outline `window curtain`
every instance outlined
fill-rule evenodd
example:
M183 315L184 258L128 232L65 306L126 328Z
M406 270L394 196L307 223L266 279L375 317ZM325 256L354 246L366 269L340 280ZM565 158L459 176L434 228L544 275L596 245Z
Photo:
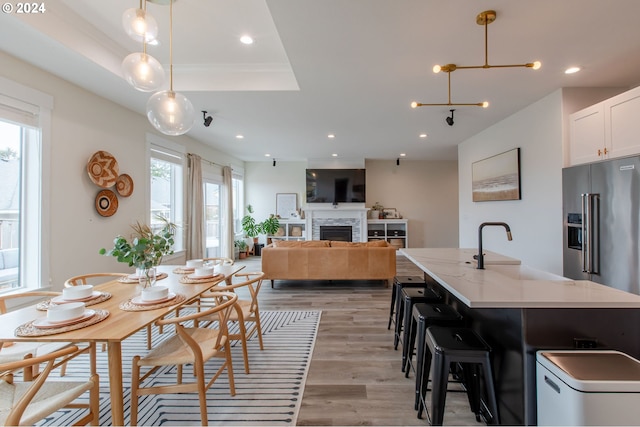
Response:
M234 259L234 226L233 203L233 199L232 170L230 166L224 166L222 170L223 175L224 198L223 202L224 215L222 215L224 225L220 228L222 229L221 250L222 256Z
M186 259L199 259L204 257L204 210L203 201L204 197L203 192L202 165L202 161L199 155L188 153L187 208L188 212L186 236Z

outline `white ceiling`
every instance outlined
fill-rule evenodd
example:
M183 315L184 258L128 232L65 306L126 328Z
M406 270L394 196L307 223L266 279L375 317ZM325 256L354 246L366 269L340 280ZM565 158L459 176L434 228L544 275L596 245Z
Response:
M408 159L456 159L457 144L561 87L636 87L640 82L640 0L519 0L176 0L174 7L174 89L188 97L197 111L206 110L215 117L211 127L204 127L200 115L188 135L219 150L249 161L266 160L265 152L280 161L330 159L333 152L346 159L394 159L405 152ZM135 91L121 79L120 62L128 54L142 49L125 35L120 22L123 10L140 5L138 0L59 0L47 3L45 14L21 15L14 13L0 15L0 49L34 64L98 94L143 114L149 94ZM490 65L542 61L540 71L522 68L459 70L451 74L453 103L489 101L491 107L409 107L410 102L447 103L447 74L432 74L434 64L482 65L484 61L484 29L474 21L479 11L495 9L498 19L488 27ZM148 11L159 21L161 45L147 48L168 70L169 7L148 3ZM238 38L247 32L257 40L251 47L240 44ZM584 70L574 75L564 75L564 68L578 64ZM455 108L455 126L445 124L450 108ZM326 137L330 132L337 136L332 141ZM418 137L421 132L429 135L426 140Z

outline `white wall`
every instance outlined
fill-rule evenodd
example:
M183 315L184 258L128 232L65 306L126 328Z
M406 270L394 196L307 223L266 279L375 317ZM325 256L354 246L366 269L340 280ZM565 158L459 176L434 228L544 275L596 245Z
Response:
M508 242L503 228L489 227L484 228L483 248L520 259L527 265L562 275L562 202L561 171L563 164L563 126L562 91L558 90L462 143L458 148L459 195L460 217L460 247L478 247L478 226L484 221L504 221L510 225L514 241ZM521 201L472 202L471 179L472 163L506 151L520 146L521 180Z
M395 160L365 160L366 176L367 207L371 206L377 201L387 207L395 208L409 221L410 247L456 247L458 240L458 179L456 162L434 162L402 160L400 166L396 166ZM276 168L269 162L246 162L245 167L246 186L245 193L245 203L254 206L256 220L261 221L276 210L276 193L296 193L298 197L298 206L305 209L305 170L308 166L306 162L277 162Z
M145 136L147 132L158 134L144 116L91 93L4 53L0 52L0 76L51 95L55 98L52 115L50 195L51 199L51 225L50 236L51 283L54 290L61 290L64 279L77 274L101 271L131 271L126 265L117 263L114 258L98 255L100 247L110 248L114 237L118 234L129 235L130 225L137 220L148 222L148 213L145 205L146 167ZM95 196L100 189L90 181L86 169L86 164L91 155L99 150L106 150L115 156L119 164L120 172L129 174L134 182L134 193L128 198L119 197L119 209L113 216L105 218L97 214L94 205ZM207 159L218 163L243 166L243 162L207 147L188 137L170 137L160 136L185 146L187 152L199 154Z

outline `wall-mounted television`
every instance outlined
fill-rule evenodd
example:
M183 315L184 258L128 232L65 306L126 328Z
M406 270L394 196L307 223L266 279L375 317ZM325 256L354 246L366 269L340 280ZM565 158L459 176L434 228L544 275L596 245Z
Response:
M313 203L364 203L366 200L365 185L365 169L306 169L306 203Z

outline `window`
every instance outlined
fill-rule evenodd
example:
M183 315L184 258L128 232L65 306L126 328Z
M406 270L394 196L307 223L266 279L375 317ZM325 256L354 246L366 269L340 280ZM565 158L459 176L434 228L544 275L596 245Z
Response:
M205 257L220 257L222 252L220 239L221 233L221 191L222 185L209 179L205 179L204 186L204 200L205 240L205 249L206 247Z
M48 180L42 179L49 175L49 166L48 133L52 100L50 96L15 83L0 77L0 293L9 291L16 288L39 288L47 285L49 274L48 256L42 250L48 246L49 191Z
M162 227L162 223L156 217L160 215L179 225L175 238L174 251L184 250L183 235L183 220L184 204L183 200L184 194L184 162L185 156L183 147L160 139L149 134L150 170L150 200L149 204L151 228L156 231Z
M233 216L234 232L237 237L243 235L243 231L241 222L244 212L243 213L244 201L244 185L243 176L233 171L232 178L232 186Z

